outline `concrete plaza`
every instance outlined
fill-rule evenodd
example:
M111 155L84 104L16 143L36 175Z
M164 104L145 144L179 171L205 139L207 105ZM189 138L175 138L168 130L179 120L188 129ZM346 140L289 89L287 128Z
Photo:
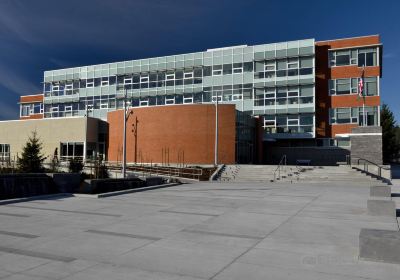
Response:
M265 183L196 183L100 199L69 197L61 197L0 206L0 279L154 279L230 279L319 279L398 279L400 275L400 265L365 261L358 258L358 239L361 228L398 230L396 218L371 216L367 214L367 204L372 180L336 181L331 182Z

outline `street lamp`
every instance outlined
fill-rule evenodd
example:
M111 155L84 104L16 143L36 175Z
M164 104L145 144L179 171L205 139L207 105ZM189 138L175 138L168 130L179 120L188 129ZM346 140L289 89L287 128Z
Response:
M86 104L86 111L85 115L86 119L85 126L85 134L84 151L84 160L86 163L87 155L87 141L88 125L88 121L89 113L92 112L93 112L93 105L90 105Z
M214 156L214 165L217 166L218 164L218 103L219 95L217 91L215 107L216 107L215 113L216 111L215 120L215 139Z
M123 178L126 178L126 127L129 116L132 112L132 111L129 112L131 103L127 101L127 89L124 89L124 107L123 126L123 155L122 172Z

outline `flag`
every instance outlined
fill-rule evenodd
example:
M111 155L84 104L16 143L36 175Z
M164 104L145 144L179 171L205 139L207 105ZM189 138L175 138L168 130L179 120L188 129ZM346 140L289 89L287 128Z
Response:
M359 80L358 87L358 91L359 97L363 97L365 102L364 84L364 67L362 73L362 74Z

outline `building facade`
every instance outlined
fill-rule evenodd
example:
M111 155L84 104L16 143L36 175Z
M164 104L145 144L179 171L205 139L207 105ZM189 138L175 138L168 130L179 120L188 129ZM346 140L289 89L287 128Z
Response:
M44 72L43 94L21 97L20 107L21 119L50 119L89 117L108 121L110 133L98 137L94 154L101 154L113 161L117 153L115 141L123 136L113 134L118 123L108 119L115 118L115 112L123 108L124 100L128 101L134 112L159 111L158 107L178 107L174 113L178 121L180 117L187 119L186 105L233 105L237 112L231 119L236 128L235 135L234 162L266 162L281 155L275 153L280 149L316 147L344 149L344 153L351 148L350 135L353 128L360 126L379 126L380 80L382 73L382 46L378 35L369 36L316 42L312 39L251 46L245 45L214 49L201 52L56 70ZM363 79L365 97L360 97L359 84L362 75ZM199 120L204 117L194 113ZM177 139L183 136L176 134ZM192 119L192 123L200 123ZM179 117L179 107L182 113Z

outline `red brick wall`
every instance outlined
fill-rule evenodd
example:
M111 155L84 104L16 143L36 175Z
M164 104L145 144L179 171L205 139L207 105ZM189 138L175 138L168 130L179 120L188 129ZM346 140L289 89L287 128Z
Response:
M135 162L135 149L136 151L136 162L149 162L158 163L165 162L163 151L169 150L169 163L177 163L182 161L183 151L185 164L212 164L214 160L215 114L215 106L211 104L193 104L189 105L180 105L134 108L127 124L127 162ZM236 116L235 105L219 105L219 151L218 155L220 163L231 164L235 162L235 152ZM108 112L109 134L108 161L122 161L123 110ZM132 125L137 122L137 137L135 137Z

